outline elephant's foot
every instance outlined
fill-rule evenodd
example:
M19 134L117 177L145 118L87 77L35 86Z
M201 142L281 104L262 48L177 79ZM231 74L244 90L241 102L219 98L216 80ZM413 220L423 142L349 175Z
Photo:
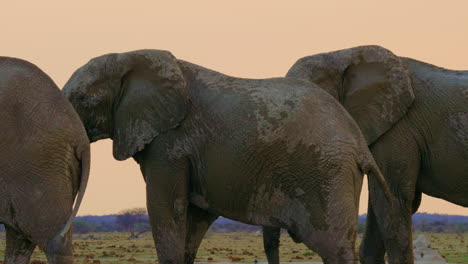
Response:
M358 264L358 261L353 250L348 249L344 249L342 248L333 253L320 254L321 258L322 256L323 262L325 264Z
M385 242L387 249L388 263L393 264L412 264L414 263L413 250L407 244L406 247L403 243L399 243L395 240L390 240ZM413 241L412 240L410 236L411 242Z
M313 231L306 233L308 237L303 236L300 232L294 232L299 235L301 239L308 248L318 253L318 254L322 259L324 264L341 264L345 263L350 264L358 264L358 258L356 252L355 253L354 241L346 238L341 235L348 233L345 231L341 233Z
M73 264L73 256L56 255L50 254L52 255L47 255L47 259L49 264Z
M385 262L384 258L371 256L360 257L360 263L363 264L385 264Z
M349 261L335 260L330 260L324 259L323 262L325 264L358 264L358 261L352 261L354 260Z

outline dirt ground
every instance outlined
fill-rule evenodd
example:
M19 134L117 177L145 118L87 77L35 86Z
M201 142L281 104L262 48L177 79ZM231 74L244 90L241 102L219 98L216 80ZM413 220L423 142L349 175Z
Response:
M112 264L133 263L154 263L157 258L151 234L147 233L142 235L140 239L128 240L128 233L95 233L74 236L74 249L75 263L79 264L100 263ZM254 261L265 262L266 258L263 251L262 235L253 233L208 233L200 246L196 262L233 262L254 263ZM437 249L446 260L451 263L468 263L468 233L462 234L424 233L433 248ZM308 249L302 244L297 244L292 241L287 234L283 234L281 238L280 256L282 262L317 262L321 261L320 257L314 252ZM33 255L33 264L45 263L43 253L37 249ZM4 249L4 233L1 234L2 242L0 249L0 258L3 259Z

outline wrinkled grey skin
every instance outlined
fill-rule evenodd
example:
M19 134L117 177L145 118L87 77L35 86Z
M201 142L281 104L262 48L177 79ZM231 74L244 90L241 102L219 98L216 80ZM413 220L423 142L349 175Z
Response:
M0 223L4 224L6 229L6 247L4 264L27 264L36 246L45 252L49 263L58 264L73 264L71 224L79 208L85 190L89 172L90 158L89 141L81 121L71 105L50 78L38 68L30 63L14 58L0 57L0 218ZM73 202L78 192L78 196L73 209Z
M360 251L360 259L362 263L384 263L384 253L388 253L390 263L413 263L411 223L411 215L417 211L421 201L421 193L444 199L464 207L468 205L468 71L448 70L411 59L398 57L386 49L376 46L363 46L301 58L297 61L287 73L287 77L307 80L313 82L312 89L316 89L315 83L335 97L348 111L360 127L375 159L390 186L395 207L398 212L397 219L391 219L385 211L386 203L383 194L377 191L375 179L369 178L370 197L366 231ZM280 235L266 229L269 241L276 241ZM270 249L269 255L277 262L278 246ZM391 221L397 221L392 226Z
M170 52L155 50L142 50L126 53L105 55L93 59L74 73L63 90L81 117L91 141L107 138L113 139L113 154L116 159L123 160L132 157L139 163L147 186L147 205L160 263L193 263L199 245L210 224L220 215L246 223L275 228L284 227L299 241L318 252L326 263L356 263L355 244L358 206L363 173L370 173L371 177L380 180L382 189L387 187L356 124L340 104L320 88L311 88L307 81L284 78L262 79L258 80L235 78L177 59Z

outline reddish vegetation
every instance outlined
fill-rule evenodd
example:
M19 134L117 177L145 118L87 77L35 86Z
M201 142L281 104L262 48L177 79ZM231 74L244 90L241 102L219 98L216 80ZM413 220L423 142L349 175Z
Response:
M238 262L244 259L245 258L234 257L230 256L232 257L229 257L232 262Z

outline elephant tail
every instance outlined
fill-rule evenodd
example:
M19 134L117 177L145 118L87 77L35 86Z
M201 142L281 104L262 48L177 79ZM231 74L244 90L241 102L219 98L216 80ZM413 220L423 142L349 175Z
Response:
M90 169L90 145L86 144L85 148L81 151L81 172L80 183L78 192L76 200L74 204L73 210L71 215L65 226L64 226L59 234L59 237L64 237L69 230L77 214L81 204L85 192L89 177Z
M364 157L364 162L361 166L362 171L366 174L367 174L369 179L372 177L377 181L390 207L392 213L393 211L394 213L394 208L392 196L389 186L383 174L377 165L374 159L368 150L367 149L367 154L365 158ZM372 190L369 188L370 190L369 195L371 195Z

